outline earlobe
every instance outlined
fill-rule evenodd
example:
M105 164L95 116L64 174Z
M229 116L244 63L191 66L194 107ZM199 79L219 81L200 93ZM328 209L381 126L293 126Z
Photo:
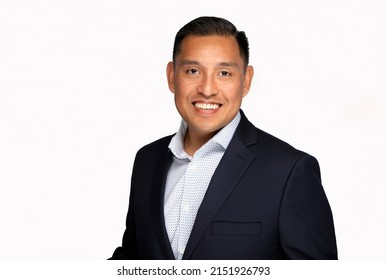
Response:
M171 92L173 93L175 92L174 81L174 64L173 62L169 62L167 65L167 69L166 70L168 85Z

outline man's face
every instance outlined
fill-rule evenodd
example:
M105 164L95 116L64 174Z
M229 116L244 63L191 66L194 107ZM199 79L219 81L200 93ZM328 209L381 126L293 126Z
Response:
M244 62L241 57L236 39L230 36L214 36L189 36L184 39L181 46L181 51L177 56L174 64L170 62L167 68L167 73L169 88L175 95L175 103L178 111L182 117L188 123L188 132L191 136L204 137L211 137L230 122L235 117L239 110L241 105L242 99L249 91L253 75L253 69L250 65L244 72Z

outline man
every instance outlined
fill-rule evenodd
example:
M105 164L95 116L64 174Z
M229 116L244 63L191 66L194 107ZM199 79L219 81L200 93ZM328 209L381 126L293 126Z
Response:
M176 35L173 53L173 61L167 65L167 77L169 88L174 94L176 107L182 118L180 129L175 135L165 137L142 148L137 154L133 168L129 206L122 246L115 250L112 259L338 259L332 214L321 183L319 167L315 158L256 128L248 120L240 108L243 97L247 95L253 78L253 67L249 65L249 46L245 33L237 30L233 24L224 19L212 17L200 17L188 23Z

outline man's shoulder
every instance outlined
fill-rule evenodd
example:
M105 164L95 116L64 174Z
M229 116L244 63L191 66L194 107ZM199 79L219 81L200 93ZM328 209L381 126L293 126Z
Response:
M293 152L301 152L297 149L291 144L287 142L281 138L279 138L275 135L269 133L259 128L256 128L258 135L258 142L261 144L271 146L281 150L285 150Z
M251 145L248 145L248 149L254 153L260 155L264 154L268 156L281 157L293 157L298 158L308 154L303 151L296 148L284 140L257 127L253 124L251 122L247 121L244 126L244 134L247 133L249 138L255 141L250 141Z
M168 148L168 146L174 134L173 134L161 138L152 142L147 144L141 148L140 148L138 152L139 154L144 153L153 153L165 150L169 149Z

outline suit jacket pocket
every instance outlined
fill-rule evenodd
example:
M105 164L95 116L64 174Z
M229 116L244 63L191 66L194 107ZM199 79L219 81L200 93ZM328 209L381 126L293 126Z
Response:
M255 236L260 235L260 232L262 224L261 222L213 222L212 227L211 234L216 235L223 235L244 236Z

